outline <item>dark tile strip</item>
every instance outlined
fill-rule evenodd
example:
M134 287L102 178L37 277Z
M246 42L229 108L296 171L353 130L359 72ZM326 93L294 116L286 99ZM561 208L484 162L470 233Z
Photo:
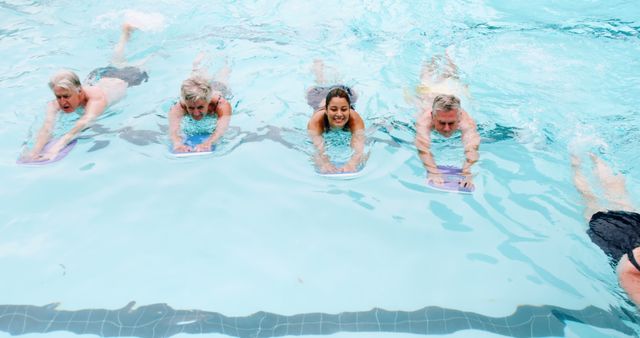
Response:
M601 328L610 329L632 336L637 333L624 322L637 322L636 318L631 318L625 310L612 308L608 311L592 306L577 311L553 306L519 306L514 313L506 317L491 317L476 313L431 306L414 311L391 311L380 309L356 312L345 312L338 314L310 313L287 316L264 312L260 312L244 317L228 317L219 313L196 310L176 310L165 304L155 304L134 308L135 303L131 302L123 308L115 310L91 309L74 311L58 310L58 303L39 307L30 305L0 305L0 330L13 335L66 331L78 334L93 334L103 337L115 337L130 336L144 338L168 337L181 333L197 334L218 333L239 338L278 337L288 335L328 335L340 332L373 332L406 333L425 335L442 335L464 330L479 330L511 337L562 337L567 322L577 322Z

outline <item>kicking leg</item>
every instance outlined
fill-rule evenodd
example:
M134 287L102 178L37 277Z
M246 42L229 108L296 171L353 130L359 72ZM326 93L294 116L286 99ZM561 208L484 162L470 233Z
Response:
M587 221L588 222L593 214L603 209L598 205L597 197L594 194L592 190L589 186L586 178L581 170L581 162L579 158L575 155L571 155L571 164L573 169L574 175L573 180L576 188L583 198L586 206L584 216Z
M225 57L223 66L219 69L214 78L217 81L223 83L223 84L228 86L228 83L231 71L231 68L229 67L227 59Z
M124 51L127 44L130 38L132 32L138 28L128 23L124 23L122 27L122 32L119 41L114 49L112 60L112 64L117 67L122 67L126 65L126 60L124 56Z
M324 63L321 59L317 59L313 61L312 69L315 77L315 81L318 86L325 84Z
M438 68L438 60L441 58L438 56L433 56L429 63L423 63L421 70L420 77L420 81L421 85L425 85L426 86L431 85L434 81L434 76Z
M208 80L209 81L211 80L211 76L209 74L208 68L202 64L205 59L208 55L204 52L200 52L194 59L192 63L192 70L190 76L191 77L197 76Z
M459 78L458 68L456 64L454 63L449 54L449 49L448 47L445 51L445 55L446 65L447 66L443 67L442 74L440 75L441 79L449 78L458 80Z
M322 86L325 82L325 77L324 70L325 66L323 60L319 59L315 59L313 63L311 68L315 77L315 85L307 89L306 96L307 101L308 105L314 109L315 111L324 107L325 96L326 94L326 89Z
M601 182L604 192L606 200L611 204L612 210L634 211L633 207L628 194L626 190L624 177L621 174L615 175L610 167L601 159L591 152L590 156L594 164L594 172Z
M440 57L438 56L433 56L429 62L424 62L421 68L420 77L420 84L416 88L417 100L412 100L417 107L421 109L430 109L433 102L433 100L438 93L434 92L433 88L436 83L435 79Z

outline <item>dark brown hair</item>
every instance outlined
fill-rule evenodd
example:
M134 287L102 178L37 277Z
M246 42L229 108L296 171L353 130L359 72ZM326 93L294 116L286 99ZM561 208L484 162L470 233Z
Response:
M325 109L328 109L329 103L330 102L332 98L337 97L346 99L349 106L350 108L351 106L351 98L349 94L344 89L340 88L335 88L331 90L330 90L327 95L325 101Z

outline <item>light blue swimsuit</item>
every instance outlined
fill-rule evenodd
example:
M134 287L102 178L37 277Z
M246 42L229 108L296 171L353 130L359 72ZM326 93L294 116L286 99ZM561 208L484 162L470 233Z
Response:
M213 133L216 127L217 123L217 116L214 116L214 114L208 114L204 116L201 120L197 121L187 114L183 118L181 122L181 129L183 133L188 136L193 135L209 134Z
M63 112L59 112L55 123L54 129L52 134L53 138L58 138L63 136L69 132L76 124L79 119L84 115L85 111L83 107L78 107L74 112L68 113Z

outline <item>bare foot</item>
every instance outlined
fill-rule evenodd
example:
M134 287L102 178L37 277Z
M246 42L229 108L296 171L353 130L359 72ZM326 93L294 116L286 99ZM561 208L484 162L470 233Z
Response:
M194 70L200 68L202 62L207 55L204 51L202 51L197 54L192 63L192 69Z
M573 153L571 156L571 164L574 169L579 168L581 165L581 159L575 155Z
M313 71L316 78L316 83L320 85L321 85L325 83L324 74L324 63L323 61L319 59L314 59L312 67Z
M137 27L132 24L125 22L122 26L122 32L124 37L128 40L130 37L132 32L138 29L138 27Z
M225 55L223 65L218 71L215 76L215 79L220 82L228 86L231 69L229 65L228 59Z
M593 153L588 153L593 163L595 173L598 177L604 186L609 184L616 179L612 169L606 164L596 155Z

